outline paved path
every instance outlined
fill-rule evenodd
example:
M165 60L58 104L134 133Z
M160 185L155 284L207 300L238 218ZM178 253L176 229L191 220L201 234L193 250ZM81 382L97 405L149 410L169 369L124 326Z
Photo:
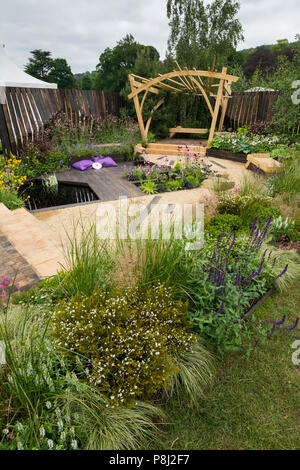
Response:
M32 267L21 255L14 247L9 241L5 235L0 231L0 276L4 275L8 277L12 283L15 278L15 282L19 284L19 287L15 286L14 291L24 291L29 289L35 285L40 279L36 272Z

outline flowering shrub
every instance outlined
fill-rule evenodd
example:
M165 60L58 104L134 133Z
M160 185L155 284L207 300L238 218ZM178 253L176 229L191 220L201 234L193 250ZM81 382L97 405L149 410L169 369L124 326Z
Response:
M281 243L279 248L282 250L292 250L299 251L300 249L300 240L295 241L291 240L288 242L287 237L284 235L282 235L282 238ZM300 232L297 234L300 235Z
M282 238L285 238L287 242L290 238L289 237L290 232L294 232L295 226L295 221L291 219L287 218L283 218L282 216L279 216L272 221L270 232L272 234L274 241L278 242L282 240Z
M250 227L254 218L257 217L258 222L261 224L265 224L270 217L278 217L280 214L280 210L270 207L271 197L257 194L249 195L242 195L238 192L230 191L219 197L217 209L220 214L232 214L241 217L245 224Z
M207 340L213 343L220 352L238 350L243 346L251 347L250 341L254 332L253 322L247 313L253 301L258 300L270 287L275 279L282 276L287 270L287 264L277 278L272 271L276 261L271 259L271 254L266 251L259 257L259 252L266 236L271 223L271 218L261 232L257 227L257 220L253 223L250 235L234 258L232 254L236 243L236 237L232 230L227 239L224 230L213 251L209 253L207 259L202 258L192 266L187 283L191 299L189 315L191 322L197 331L206 336ZM256 333L263 337L268 334L269 329L260 325Z
M26 176L22 175L22 170L21 165L22 161L13 155L9 159L0 161L0 190L8 190L18 191L19 187L23 185L26 180Z
M8 277L3 275L2 274L0 281L0 298L4 298L5 296L5 289L9 289L10 287L10 282Z
M242 152L246 154L253 153L262 153L269 152L276 147L280 143L284 143L282 137L274 136L265 136L253 135L249 136L241 133L239 134L232 134L228 136L218 136L214 138L210 144L210 147L227 151L238 152Z
M27 178L24 174L24 169L22 165L22 161L12 154L8 160L4 158L0 159L0 202L3 202L8 208L12 210L23 206L24 204L23 200L18 196L18 191L20 187L24 184Z
M60 302L54 312L53 323L53 334L57 337L58 346L72 350L88 358L88 366L90 370L89 381L107 394L113 405L124 404L140 398L148 399L168 384L168 379L178 371L172 353L178 353L188 351L196 339L183 323L187 306L174 299L174 293L172 289L161 285L148 289L138 288L128 289L117 295L107 295L99 290L89 297L76 295L70 302L64 301Z

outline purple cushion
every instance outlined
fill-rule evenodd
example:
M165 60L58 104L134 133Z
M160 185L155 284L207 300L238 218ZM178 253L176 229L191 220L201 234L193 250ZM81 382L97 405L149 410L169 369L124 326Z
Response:
M95 157L93 159L94 162L98 162L102 164L102 167L114 167L118 166L116 162L110 157L108 156L103 158L99 156Z
M82 160L72 164L72 167L78 170L84 171L92 168L93 162L90 160Z

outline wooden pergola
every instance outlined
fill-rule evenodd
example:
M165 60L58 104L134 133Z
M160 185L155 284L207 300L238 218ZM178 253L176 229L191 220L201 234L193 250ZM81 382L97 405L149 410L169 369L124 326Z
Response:
M195 69L189 70L187 68L181 69L178 63L174 61L178 69L163 75L159 74L156 78L147 79L130 73L129 78L132 92L128 95L128 99L133 99L141 134L142 140L147 141L149 129L153 114L164 102L164 98L161 98L153 108L147 121L144 123L143 114L143 107L148 93L159 94L160 90L165 90L174 93L182 93L196 95L204 98L210 112L212 120L211 123L208 142L213 139L219 113L221 108L221 114L219 122L219 130L222 130L227 106L231 93L231 83L238 81L239 77L227 74L227 68L223 67L221 73L213 70L201 71ZM177 133L193 133L206 134L209 129L185 128L179 126L170 129L170 137L172 137Z

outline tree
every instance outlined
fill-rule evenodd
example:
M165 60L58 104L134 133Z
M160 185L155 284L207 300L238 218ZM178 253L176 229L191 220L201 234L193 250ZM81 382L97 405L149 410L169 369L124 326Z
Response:
M72 73L71 68L67 63L66 59L61 58L57 58L53 60L53 64L52 69L48 76L48 81L55 83L57 83L59 89L70 89L75 88L76 84L76 79Z
M242 27L240 22L236 17L240 7L239 2L234 0L215 0L210 4L206 5L203 0L167 0L167 15L170 21L169 24L171 28L168 43L169 53L178 59L182 65L197 68L206 67L210 64L213 54L218 54L220 62L225 59L237 45L239 41L244 39Z
M251 78L255 71L259 69L265 74L271 72L275 69L277 61L276 55L272 52L270 48L266 46L260 46L253 52L249 55L246 61L243 66L243 72L247 78Z
M89 74L85 74L82 79L81 84L81 89L84 90L91 90L92 88L92 82L91 78Z
M149 57L152 60L159 59L159 52L152 46L144 46L136 42L133 36L129 34L123 39L119 41L113 49L106 48L99 58L99 62L97 66L98 76L97 76L95 85L98 90L114 91L119 92L124 89L128 80L128 74L132 72L134 68L139 52L143 49L147 48Z
M68 88L70 89L76 87L76 78L72 73L71 69L66 60L62 58L58 58L54 59L51 56L51 52L47 51L43 51L39 49L37 49L30 52L34 56L29 59L28 63L25 67L25 72L34 77L43 80L43 81L57 83L58 88Z
M34 57L29 58L28 64L25 67L25 72L34 77L42 80L49 81L48 77L53 68L53 60L51 56L51 52L47 51L44 51L40 49L37 49L30 52Z

